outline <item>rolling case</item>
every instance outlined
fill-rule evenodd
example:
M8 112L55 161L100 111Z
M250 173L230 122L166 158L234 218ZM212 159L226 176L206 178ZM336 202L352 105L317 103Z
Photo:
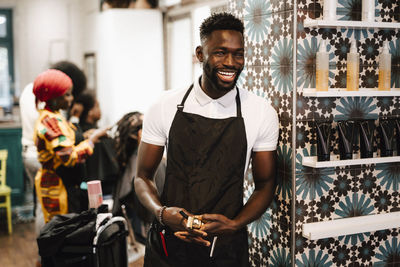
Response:
M118 216L114 217L109 213L98 213L97 210L92 209L78 214L57 215L48 223L43 227L37 240L38 245L43 267L51 267L55 266L60 267L91 267L128 267L127 241L128 229L126 220L122 217Z

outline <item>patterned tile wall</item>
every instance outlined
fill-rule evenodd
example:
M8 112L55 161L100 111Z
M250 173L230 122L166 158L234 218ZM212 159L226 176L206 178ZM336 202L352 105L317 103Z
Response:
M318 18L322 16L323 0L270 0L230 0L228 9L245 22L246 66L240 81L243 87L270 100L280 117L280 134L278 152L277 194L270 208L262 218L249 226L250 255L252 266L400 266L400 248L399 229L395 229L310 241L301 236L301 227L303 223L388 212L400 211L399 187L400 183L400 164L374 164L318 169L302 166L303 157L316 155L316 144L315 123L327 122L332 126L331 135L332 154L338 154L337 122L344 120L369 120L372 127L385 119L393 123L400 115L400 97L357 97L325 98L303 97L303 89L315 87L315 58L321 39L328 40L329 64L329 82L331 88L346 88L346 59L351 39L356 39L360 58L360 87L373 88L378 84L378 56L384 40L389 41L389 48L392 55L392 87L400 88L400 30L373 29L369 30L305 28L303 23L306 18ZM377 21L400 22L400 0L376 0L375 16ZM338 0L337 17L341 20L361 20L361 0ZM297 48L296 72L297 76L296 114L293 114L292 102L293 96L293 46ZM297 40L293 40L293 4L297 4ZM374 135L374 154L380 156L380 136L375 128ZM292 115L296 115L296 143L292 144ZM253 188L252 177L246 179L246 192L248 196ZM353 153L360 153L359 140L354 138ZM292 149L296 150L296 165L292 166ZM295 233L291 232L291 223L295 224ZM296 176L292 177L292 167L296 169ZM291 206L291 198L295 198L295 207ZM293 182L297 192L291 191ZM290 261L294 252L295 262ZM292 208L296 217L291 217ZM296 242L291 243L292 234ZM356 127L355 136L359 135Z
M397 163L391 164L375 164L319 169L314 169L302 166L301 162L303 157L316 154L316 143L315 124L324 121L329 121L332 126L332 154L339 154L338 147L337 121L346 120L370 120L372 126L385 119L397 119L399 112L398 97L353 97L331 98L311 98L302 96L302 89L315 87L315 58L321 39L328 40L328 47L330 62L329 78L331 88L346 88L346 61L351 39L356 39L360 58L360 87L375 88L378 84L378 56L384 40L388 40L392 57L392 87L400 87L398 80L399 73L398 54L400 35L399 30L364 30L303 28L303 21L307 18L319 18L322 14L322 1L298 0L298 9L297 72L298 76L297 83L298 89L296 137L296 200L295 211L296 237L295 256L296 266L304 266L312 262L325 266L369 266L373 264L385 266L400 266L400 249L397 236L398 229L339 237L316 241L308 241L301 236L301 225L305 222L311 222L397 211L399 203L398 187L400 180L400 168ZM338 0L337 17L341 20L361 20L361 0ZM378 0L376 4L376 17L378 21L398 21L399 1ZM379 155L379 134L375 130L374 152ZM354 153L360 153L359 139L355 138L353 148ZM359 135L356 129L355 136Z
M280 133L278 149L278 173L276 197L267 212L258 220L249 225L248 229L249 235L249 244L250 260L253 266L290 266L291 258L290 247L291 233L291 206L292 192L291 188L292 182L292 119L293 65L293 42L292 31L293 3L288 0L275 0L271 1L259 0L232 0L230 4L230 9L234 14L242 19L245 25L245 52L246 62L245 69L239 81L240 86L268 99L279 114L280 122ZM250 195L254 187L251 175L247 175L245 195Z

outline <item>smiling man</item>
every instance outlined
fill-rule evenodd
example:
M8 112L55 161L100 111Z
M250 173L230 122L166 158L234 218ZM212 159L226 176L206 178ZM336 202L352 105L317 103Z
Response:
M145 266L249 266L246 225L260 217L273 199L275 172L275 153L279 131L277 113L266 100L236 86L237 80L244 66L244 52L243 23L238 19L229 13L219 13L207 18L200 27L201 46L196 48L196 56L203 65L203 73L190 87L183 90L167 92L165 96L153 105L145 115L141 142L138 153L137 172L135 179L135 189L139 199L157 218L149 231L146 245ZM167 147L167 167L164 187L160 197L152 178L164 151ZM250 161L256 189L248 200L243 206L243 180Z

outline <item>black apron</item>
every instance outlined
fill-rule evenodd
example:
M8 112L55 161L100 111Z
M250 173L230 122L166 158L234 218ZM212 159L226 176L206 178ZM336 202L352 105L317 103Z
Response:
M194 114L183 112L184 104L193 87L193 84L188 90L179 105L170 129L169 134L166 175L165 183L161 199L162 205L169 206L182 207L196 215L207 213L222 214L231 219L235 218L243 207L243 191L244 171L246 160L247 142L244 122L241 113L241 106L238 88L236 98L237 116L224 119L213 119ZM249 266L247 233L245 227L232 235L218 236L212 258L210 258L210 247L184 242L174 236L172 231L167 227L162 227L155 221L150 229L146 245L145 266L203 266ZM164 232L164 238L160 237L160 231ZM212 243L212 236L207 239ZM165 245L168 257L165 252L163 242Z

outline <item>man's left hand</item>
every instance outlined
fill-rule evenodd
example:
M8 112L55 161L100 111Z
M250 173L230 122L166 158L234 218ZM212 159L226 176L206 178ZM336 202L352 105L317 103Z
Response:
M235 221L230 219L223 215L219 214L203 214L202 216L203 226L199 229L212 235L228 234L232 234L238 230L238 226Z

